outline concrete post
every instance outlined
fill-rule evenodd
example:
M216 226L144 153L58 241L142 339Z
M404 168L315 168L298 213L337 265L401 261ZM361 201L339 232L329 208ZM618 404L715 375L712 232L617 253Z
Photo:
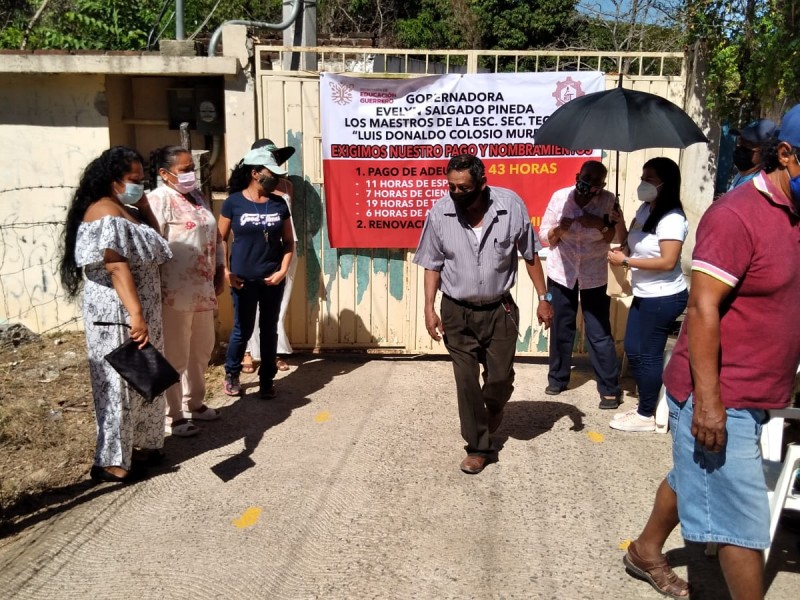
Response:
M296 21L283 32L283 41L285 46L315 47L317 43L317 20L316 1L300 0L294 0L302 2L301 11ZM317 54L310 52L293 52L284 54L283 59L282 70L297 70L314 71L318 70ZM292 2L284 2L283 7L283 17L284 21L290 17L292 12Z

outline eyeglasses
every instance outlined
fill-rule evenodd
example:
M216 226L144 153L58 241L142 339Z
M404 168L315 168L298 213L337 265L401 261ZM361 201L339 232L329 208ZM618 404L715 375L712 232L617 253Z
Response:
M582 179L577 180L586 186L587 186L592 190L601 190L605 188L606 187L606 183L604 182L599 184L595 184L591 182L586 181Z

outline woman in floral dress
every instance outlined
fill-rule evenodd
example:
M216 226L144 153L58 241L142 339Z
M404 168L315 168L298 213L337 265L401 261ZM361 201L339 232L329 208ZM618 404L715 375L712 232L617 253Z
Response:
M143 345L149 342L162 351L161 297L159 265L172 257L167 243L153 227L155 221L143 192L144 174L141 155L129 148L118 146L106 151L86 167L67 213L62 260L60 264L61 281L69 298L76 298L83 288L82 307L97 425L97 443L91 477L99 481L129 481L138 477L142 471L133 465L134 447L146 454L158 453L164 444L164 395L149 403L126 383L103 357L130 337ZM103 321L130 325L101 326L94 323Z
M191 152L180 146L165 146L154 151L150 156L151 182L161 180L163 184L148 194L148 201L161 233L168 242L174 258L161 266L165 357L182 376L181 382L169 388L166 393L170 432L174 437L189 437L198 433L199 429L194 422L216 420L219 415L218 411L205 405L205 375L215 343L214 312L217 307L217 295L223 290L225 260L215 218L201 192L196 188L195 167Z

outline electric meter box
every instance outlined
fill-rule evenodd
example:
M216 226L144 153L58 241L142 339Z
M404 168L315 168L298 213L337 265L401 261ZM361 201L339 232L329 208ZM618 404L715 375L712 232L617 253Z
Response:
M167 94L169 121L169 129L179 130L181 122L189 122L189 128L202 135L222 135L225 130L224 124L223 95L222 89L207 87L196 87L194 88L171 88L167 90Z
M167 90L167 96L169 123L169 129L175 130L180 129L181 122L189 122L189 129L195 129L196 125L195 98L194 89L190 88L171 88Z
M222 135L225 131L223 103L223 92L221 88L198 87L195 90L194 99L195 107L194 112L197 132L203 135Z

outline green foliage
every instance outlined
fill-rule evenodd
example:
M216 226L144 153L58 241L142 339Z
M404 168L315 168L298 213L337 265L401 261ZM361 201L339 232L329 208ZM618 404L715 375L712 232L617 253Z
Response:
M165 0L50 0L38 21L28 34L27 48L134 50L144 49L148 34L153 27ZM185 0L184 29L187 36L197 33L210 33L225 20L239 19L275 23L282 22L282 0L222 0L218 5L217 0ZM0 48L21 48L27 27L43 0L4 0L8 4L0 9ZM175 39L174 0L169 0L163 21L157 28L163 38Z
M146 40L148 25L155 17L145 1L129 0L82 0L66 1L53 0L24 38L28 27L41 2L20 4L7 20L8 24L0 33L0 47L20 47L25 39L28 48L89 49L101 49L122 50L143 48Z
M576 4L576 0L537 0L529 2L517 0L473 0L472 5L484 32L481 39L483 48L516 50L523 49L534 49L550 46L555 42L567 31L572 22Z
M10 25L0 31L0 48L20 48L23 40L24 32L20 26Z
M127 0L76 0L76 9L65 14L63 18L64 32L59 35L55 32L46 45L53 47L84 49L108 49L112 50L143 49L146 42L148 26L155 16L138 2Z
M400 45L405 47L434 49L447 48L504 49L517 50L546 47L555 43L567 30L573 18L576 0L418 0L407 4L410 17L398 19L394 32Z
M416 3L417 9L413 17L398 19L395 24L394 33L398 46L410 48L441 49L466 49L474 47L477 42L475 15L469 11L467 2L451 2L447 0L422 0ZM408 9L413 10L410 5Z
M707 104L722 119L738 125L768 113L777 116L787 106L800 100L800 41L797 33L800 29L800 0L687 0L686 11L687 41L697 47L708 63Z

